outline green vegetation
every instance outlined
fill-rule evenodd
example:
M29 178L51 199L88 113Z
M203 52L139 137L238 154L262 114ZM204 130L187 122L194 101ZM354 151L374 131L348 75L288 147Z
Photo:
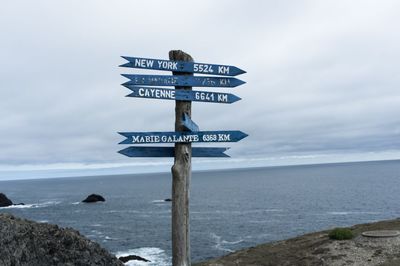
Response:
M330 239L339 240L343 240L352 239L354 236L353 232L350 229L346 228L335 228L329 233L329 237Z

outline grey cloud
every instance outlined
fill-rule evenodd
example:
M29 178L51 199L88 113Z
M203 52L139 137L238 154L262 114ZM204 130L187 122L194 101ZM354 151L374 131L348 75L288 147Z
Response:
M323 153L350 153L399 151L400 78L397 72L400 55L400 35L397 30L399 4L395 1L376 2L354 1L350 2L280 1L203 1L189 4L182 1L148 1L140 3L136 1L64 1L55 3L51 1L27 2L11 1L3 5L0 14L0 59L1 86L0 125L0 165L44 164L65 163L127 163L138 161L115 153L122 147L116 144L122 139L116 131L169 131L173 129L174 102L125 98L130 91L119 85L125 81L121 73L146 73L146 71L121 68L116 67L124 61L120 55L166 58L170 49L182 49L192 54L197 61L237 65L249 72L238 77L248 83L230 91L244 99L231 105L193 103L193 118L203 130L238 129L251 135L241 142L223 146L231 146L230 154L235 157L270 156ZM228 89L210 89L215 91Z

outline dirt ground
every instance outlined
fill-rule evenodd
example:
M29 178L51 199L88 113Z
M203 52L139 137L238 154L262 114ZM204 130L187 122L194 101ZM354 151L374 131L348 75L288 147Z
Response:
M361 236L361 233L365 231L378 230L400 230L400 219L357 225L350 227L356 237L350 240L331 240L328 236L329 230L308 234L282 241L264 244L235 252L219 258L196 264L196 266L262 266L266 265L271 266L330 266L368 266L372 265L393 266L400 266L400 236L388 238L374 238Z

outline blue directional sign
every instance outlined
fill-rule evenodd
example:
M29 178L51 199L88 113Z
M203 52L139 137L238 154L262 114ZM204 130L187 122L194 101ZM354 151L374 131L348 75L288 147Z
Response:
M233 94L227 93L213 92L203 91L181 90L170 89L166 88L148 87L137 86L133 85L122 84L133 92L126 97L150 98L157 99L173 100L190 101L206 102L215 103L232 103L241 100L241 98Z
M182 120L182 126L187 130L193 132L198 132L199 130L199 128L197 124L193 121L191 119L187 113L184 113Z
M174 147L129 147L119 151L119 153L125 155L129 157L175 157L175 151ZM192 157L231 157L223 152L230 148L212 147L192 147Z
M121 56L125 59L129 61L129 62L119 66L124 67L137 68L146 69L161 70L177 72L196 73L213 75L230 76L235 76L240 74L247 73L245 71L234 66L225 65L221 65L201 63L180 61L174 61L154 59L145 58L129 57Z
M235 87L244 84L245 82L241 80L235 78L227 77L218 77L196 76L183 76L161 75L149 75L127 74L123 74L121 75L131 80L121 85L137 85L160 86L179 86L202 87Z
M234 130L236 131L205 131L191 132L187 131L183 132L120 132L118 133L127 138L118 144L143 144L166 143L184 143L207 142L237 142L244 138L248 136L248 135L240 131Z

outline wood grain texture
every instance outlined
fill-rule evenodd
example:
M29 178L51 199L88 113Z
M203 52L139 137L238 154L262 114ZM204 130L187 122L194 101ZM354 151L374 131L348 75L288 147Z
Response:
M191 143L175 143L175 157L174 164L171 169L173 181L172 182L172 242L173 266L191 266L190 251L190 227L189 223L190 219L189 214L190 183L191 179L191 166L192 150ZM175 114L175 131L185 131L182 121L185 113L191 118L191 101L176 101ZM179 50L173 50L169 52L169 59L173 61L182 61L193 62L193 58L188 54ZM192 90L192 87L184 87L176 86L175 90ZM183 73L173 72L174 75L193 76L189 73Z

